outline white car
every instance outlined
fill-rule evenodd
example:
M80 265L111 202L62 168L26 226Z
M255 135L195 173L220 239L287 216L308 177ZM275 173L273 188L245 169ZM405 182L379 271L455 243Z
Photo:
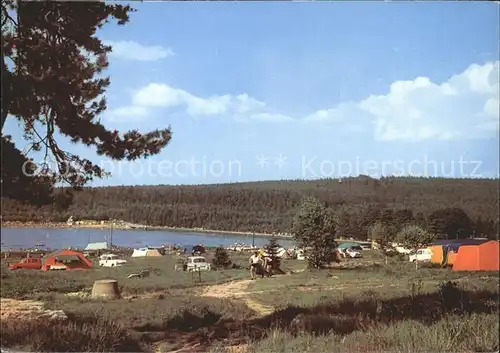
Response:
M418 249L416 253L409 256L409 261L412 262L430 262L432 257L432 252L428 249Z
M205 257L199 256L190 256L192 257L188 257L186 265L186 271L192 272L193 271L210 271L211 269L211 264L206 261Z
M352 249L350 248L346 248L345 250L341 251L341 253L343 257L354 258L361 258L362 256L360 252Z
M123 259L119 259L117 255L113 254L105 254L100 256L99 265L101 267L116 267L121 266L127 262L127 261Z

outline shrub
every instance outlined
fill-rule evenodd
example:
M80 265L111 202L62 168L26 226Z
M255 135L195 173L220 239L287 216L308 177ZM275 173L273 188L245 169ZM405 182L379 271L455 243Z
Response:
M133 339L125 328L108 319L90 315L82 316L69 315L68 320L60 321L38 320L1 320L1 347L16 348L34 352L117 352L141 352L142 350L138 342Z
M298 245L306 251L306 256L308 264L311 268L321 268L337 259L337 244L335 241L335 237L337 230L337 222L331 210L315 198L307 197L303 202L293 221L292 231L294 238Z
M269 256L271 260L271 265L273 270L277 271L280 269L281 261L281 260L278 255L278 251L280 247L276 239L272 238L270 238L269 242L266 247L266 251Z
M222 247L217 247L215 251L214 257L212 260L213 265L218 268L229 268L232 264L232 262L226 249Z

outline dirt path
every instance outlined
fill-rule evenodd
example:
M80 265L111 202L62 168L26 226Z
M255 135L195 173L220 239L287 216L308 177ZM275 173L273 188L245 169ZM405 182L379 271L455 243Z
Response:
M2 298L0 299L1 311L1 319L30 320L30 319L43 318L51 320L64 320L68 318L62 310L49 310L44 308L44 303L40 301L30 300L19 300Z
M270 314L275 310L272 307L264 305L248 297L248 296L254 292L248 292L247 290L252 280L238 280L221 284L208 286L203 291L200 296L205 297L223 298L232 299L239 299L243 300L248 307L256 312L260 316L264 316Z

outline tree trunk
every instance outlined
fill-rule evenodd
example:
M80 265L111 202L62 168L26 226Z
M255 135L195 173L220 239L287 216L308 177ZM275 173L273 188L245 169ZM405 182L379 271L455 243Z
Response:
M10 92L2 92L2 103L1 112L2 124L1 126L2 130L0 130L2 133L2 137L3 135L3 128L6 121L8 115L8 111L7 107L8 99L7 97L10 97ZM10 83L10 74L8 70L7 69L5 60L5 56L2 52L2 86L6 91L11 89L10 88L10 84L6 83L7 79Z
M418 261L417 260L413 261L415 262L415 268L417 271L419 267L418 266Z
M389 256L385 255L385 266L388 266L388 257Z
M3 128L7 118L7 110L2 108L1 112L2 118L2 123L0 132L1 131L2 133L2 137L3 135Z

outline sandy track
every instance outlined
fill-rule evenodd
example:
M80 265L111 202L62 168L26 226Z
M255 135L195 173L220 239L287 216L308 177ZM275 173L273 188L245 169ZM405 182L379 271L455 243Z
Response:
M246 291L252 280L238 280L221 284L208 286L203 291L200 296L205 297L223 298L232 299L239 299L243 300L248 307L254 311L260 316L264 316L270 314L275 310L272 307L264 305L260 303L255 300L248 297L249 295L255 293Z
M3 320L7 319L24 320L28 320L40 318L44 318L52 320L61 319L63 320L67 318L66 314L61 310L49 310L44 308L44 303L40 301L30 300L20 300L1 298L1 319Z

